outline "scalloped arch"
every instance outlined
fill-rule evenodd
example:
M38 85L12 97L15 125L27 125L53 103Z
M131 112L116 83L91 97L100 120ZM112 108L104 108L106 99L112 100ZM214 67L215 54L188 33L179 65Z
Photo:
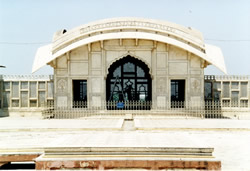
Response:
M136 55L129 52L127 53L126 53L116 58L109 63L106 69L106 74L107 72L106 77L109 73L109 70L112 65L116 62L123 58L128 57L126 56L130 56L139 60L144 63L146 64L149 69L149 74L151 77L152 79L152 72L151 67L147 61L140 57Z

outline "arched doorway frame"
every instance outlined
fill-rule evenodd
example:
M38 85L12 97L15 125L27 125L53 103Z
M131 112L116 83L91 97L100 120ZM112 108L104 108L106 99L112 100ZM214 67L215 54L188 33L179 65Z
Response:
M117 59L109 66L107 74L106 83L106 100L109 102L117 102L122 101L127 103L136 102L152 102L152 81L150 71L150 69L147 64L143 61L130 55L125 56Z
M136 55L129 52L127 53L122 55L118 57L113 60L111 60L106 68L106 79L107 77L108 76L110 67L116 62L122 59L123 58L128 57L126 56L130 56L138 60L143 62L147 67L149 70L149 74L151 78L152 79L153 79L152 75L152 71L151 66L149 63L149 62L142 58Z

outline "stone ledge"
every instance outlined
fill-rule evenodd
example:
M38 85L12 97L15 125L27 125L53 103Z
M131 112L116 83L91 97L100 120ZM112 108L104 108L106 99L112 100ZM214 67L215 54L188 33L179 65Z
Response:
M49 148L45 148L44 157L46 158L50 158L50 156L58 156L59 158L65 156L74 156L72 157L85 156L91 155L93 156L97 155L118 156L146 156L144 157L151 156L172 156L170 155L177 156L187 156L185 155L201 157L205 156L208 157L212 157L212 154L214 150L213 148L203 148L181 147L51 147Z
M171 147L53 147L49 148L45 148L45 153L36 159L36 170L57 169L78 169L82 168L87 169L132 169L192 169L217 170L221 170L221 161L216 161L212 155L214 148L199 148Z
M0 163L16 162L34 161L36 161L34 160L42 154L22 154L18 153L20 154L0 154Z
M100 170L109 169L148 169L152 170L165 169L189 169L210 170L221 170L221 162L219 161L205 161L207 160L199 161L177 160L91 160L73 161L64 160L60 161L37 161L36 164L36 170L60 169L96 169Z

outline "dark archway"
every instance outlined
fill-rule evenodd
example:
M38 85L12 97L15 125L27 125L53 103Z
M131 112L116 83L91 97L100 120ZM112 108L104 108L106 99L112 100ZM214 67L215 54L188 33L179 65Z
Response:
M133 104L137 103L141 104L145 103L144 107L139 109L150 109L150 107L145 105L150 103L152 99L152 81L149 73L149 69L147 65L142 61L130 56L127 56L115 62L111 65L109 69L109 73L106 80L106 100L109 102L126 102L126 104ZM130 107L126 106L126 109L132 109L130 105Z

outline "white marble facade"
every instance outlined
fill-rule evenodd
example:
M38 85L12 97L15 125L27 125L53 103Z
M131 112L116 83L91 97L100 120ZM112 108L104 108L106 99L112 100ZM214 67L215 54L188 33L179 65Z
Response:
M226 73L223 57L218 49L211 49L211 47L204 44L203 38L201 33L194 29L181 26L176 24L154 20L133 18L120 18L116 19L110 19L99 21L81 26L68 31L62 30L55 33L52 44L40 49L37 54L33 67L33 72L44 64L50 64L54 69L54 77L55 91L54 98L58 106L72 106L73 100L73 80L87 80L87 93L88 101L94 101L97 106L106 100L106 80L109 67L118 60L128 56L138 59L148 66L150 75L152 80L152 101L159 103L166 102L171 100L171 80L185 80L185 101L193 100L200 101L204 99L204 69L208 64L213 64ZM213 56L206 54L207 51L212 52ZM50 55L42 58L42 54L48 54Z
M106 40L102 42L95 42L75 49L62 56L57 58L54 66L55 92L55 99L58 105L72 104L73 99L72 94L72 84L73 80L87 80L88 100L101 101L106 100L106 79L109 67L111 66L113 62L129 55L142 61L150 68L150 73L152 80L152 100L170 101L170 88L171 80L177 79L181 79L185 80L185 100L202 100L204 96L203 88L204 80L204 68L202 68L202 63L204 60L197 56L187 51L172 45L151 40L120 39L116 39L112 40Z

